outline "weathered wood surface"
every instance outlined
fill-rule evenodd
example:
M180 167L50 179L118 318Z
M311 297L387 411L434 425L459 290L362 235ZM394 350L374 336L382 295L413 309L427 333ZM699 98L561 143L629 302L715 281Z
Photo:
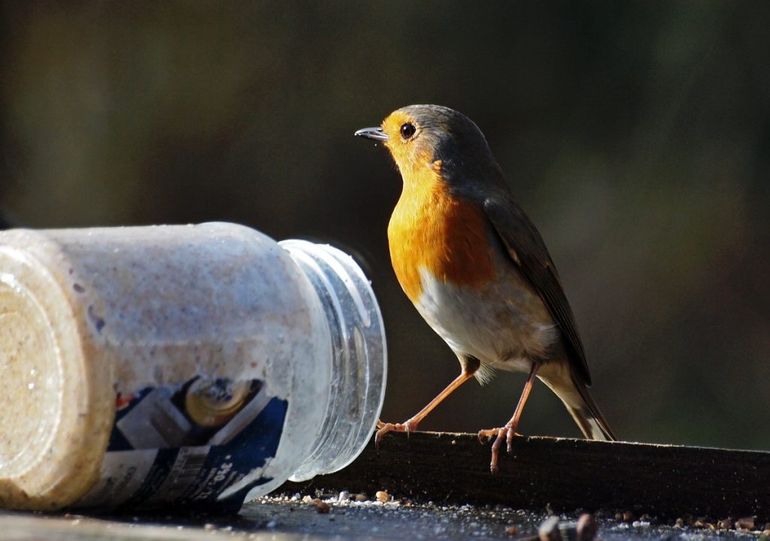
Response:
M305 490L317 488L371 493L385 489L395 496L439 503L501 504L514 507L535 509L550 505L556 510L630 510L662 517L703 516L720 518L756 515L760 521L770 521L770 453L764 452L618 442L606 442L540 437L516 438L511 455L501 454L500 471L496 476L489 473L490 445L481 445L474 434L418 433L409 435L396 433L387 435L377 450L372 442L357 460L342 471L300 484L286 484L285 490Z

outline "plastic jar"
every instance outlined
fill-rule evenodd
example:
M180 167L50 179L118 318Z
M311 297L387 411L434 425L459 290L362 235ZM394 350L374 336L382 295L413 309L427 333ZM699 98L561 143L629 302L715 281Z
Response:
M298 481L341 469L357 456L369 440L381 408L386 376L386 344L381 316L371 286L352 258L333 247L294 240L278 243L251 228L225 223L194 225L0 232L0 382L0 505L13 508L52 509L65 507L158 508L173 503L189 510L220 505L238 509L245 498L265 494L291 477Z

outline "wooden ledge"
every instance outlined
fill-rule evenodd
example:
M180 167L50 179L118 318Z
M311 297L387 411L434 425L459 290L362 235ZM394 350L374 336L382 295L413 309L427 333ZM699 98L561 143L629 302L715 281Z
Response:
M491 475L489 471L490 446L481 445L474 434L416 432L411 434L393 433L387 435L378 449L371 443L354 463L337 473L318 477L306 483L284 485L286 491L321 489L364 492L372 496L376 490L386 490L395 496L422 502L447 503L500 504L516 508L540 509L549 504L555 511L590 510L631 510L663 518L685 516L730 517L757 516L760 523L770 520L770 452L732 450L665 445L541 437L516 438L511 455L501 454L499 474Z

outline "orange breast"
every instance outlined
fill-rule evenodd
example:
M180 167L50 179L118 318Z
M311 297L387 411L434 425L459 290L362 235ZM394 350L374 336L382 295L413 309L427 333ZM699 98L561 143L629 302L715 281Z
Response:
M482 210L476 204L450 197L445 184L439 179L440 163L436 161L432 168L426 167L419 171L411 171L404 183L404 189L391 218L388 229L389 247L394 270L403 290L414 303L418 300L422 292L420 270L424 268L441 282L471 287L481 286L495 276L494 264L489 244L487 222Z

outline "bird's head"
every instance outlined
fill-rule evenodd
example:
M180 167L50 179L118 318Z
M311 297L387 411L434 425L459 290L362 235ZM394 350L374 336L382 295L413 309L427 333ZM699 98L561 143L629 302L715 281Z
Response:
M450 108L437 105L411 105L396 110L386 117L379 127L366 128L356 131L354 135L380 141L387 147L401 173L405 184L419 177L426 167L434 170L441 170L441 179L458 188L469 182L477 183L483 179L499 177L499 168L483 134L476 124L463 114Z

